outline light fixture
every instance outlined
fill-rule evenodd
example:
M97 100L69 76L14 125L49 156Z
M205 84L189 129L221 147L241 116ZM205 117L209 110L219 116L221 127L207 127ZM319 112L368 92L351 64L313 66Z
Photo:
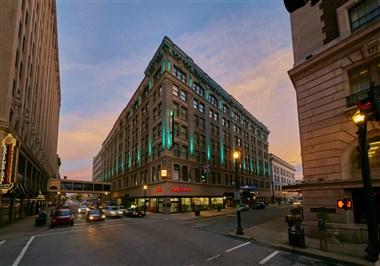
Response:
M365 122L366 118L366 115L361 113L359 110L358 110L352 117L353 122L357 125L359 125Z

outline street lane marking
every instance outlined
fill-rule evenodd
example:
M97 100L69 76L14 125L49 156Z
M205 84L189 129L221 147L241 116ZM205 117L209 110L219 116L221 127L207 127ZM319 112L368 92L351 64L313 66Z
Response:
M251 243L252 242L247 242L245 243L244 243L235 247L229 249L224 252L228 253L232 251L242 247Z
M275 256L280 252L276 250L277 251L275 251L260 261L259 264L263 265L264 264Z
M22 250L19 255L16 259L12 265L13 266L18 266L18 265L25 254L29 246L35 237L36 236L32 236L26 244Z
M213 260L221 256L222 255L218 254L214 256L207 259L208 262Z
M6 241L7 240L2 240L1 242L0 240L0 245L4 244Z

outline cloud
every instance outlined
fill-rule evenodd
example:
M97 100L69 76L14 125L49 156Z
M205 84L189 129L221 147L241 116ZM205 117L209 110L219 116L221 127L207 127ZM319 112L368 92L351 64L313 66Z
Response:
M68 178L73 179L81 177L87 177L87 179L92 178L92 159L97 153L100 150L103 139L104 140L111 129L119 113L104 113L106 114L97 113L90 116L84 116L77 114L69 113L61 116L58 146L58 153L62 162L61 171L60 169L61 176L68 176Z
M293 59L290 39L290 32L284 31L284 27L279 24L281 20L271 21L266 20L267 24L262 29L253 16L240 16L241 14L227 16L222 22L210 23L207 27L197 32L184 34L179 40L178 44L195 62L248 110L252 114L268 127L271 132L269 136L269 151L295 165L301 164L301 158L296 101L296 93L286 72L293 67ZM302 177L302 169L297 167L298 175Z

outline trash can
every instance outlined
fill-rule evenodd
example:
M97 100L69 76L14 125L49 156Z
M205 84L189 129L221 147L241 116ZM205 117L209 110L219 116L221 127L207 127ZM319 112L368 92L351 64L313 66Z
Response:
M290 228L288 228L288 233L289 245L292 246L297 247L301 247L301 248L305 247L305 238L304 229L301 229L297 231Z

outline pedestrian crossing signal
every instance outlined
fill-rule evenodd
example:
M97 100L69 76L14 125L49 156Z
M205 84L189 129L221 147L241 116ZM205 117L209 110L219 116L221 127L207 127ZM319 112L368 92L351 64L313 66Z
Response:
M341 199L337 200L337 208L340 209L349 210L353 208L353 204L351 199Z

